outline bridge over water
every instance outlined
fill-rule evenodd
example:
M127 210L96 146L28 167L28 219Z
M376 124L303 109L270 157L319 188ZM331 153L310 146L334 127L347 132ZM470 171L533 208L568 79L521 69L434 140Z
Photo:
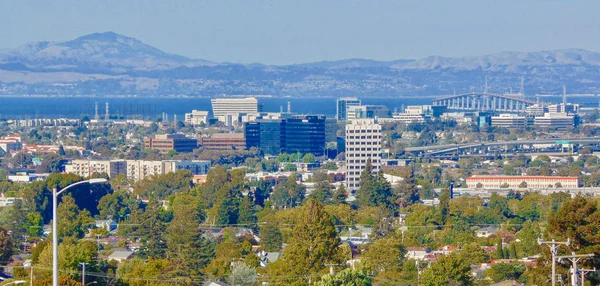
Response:
M535 101L527 100L520 96L496 94L484 93L472 93L470 94L453 95L433 100L433 106L445 106L451 110L480 111L495 111L517 113L525 112L526 108L536 103Z

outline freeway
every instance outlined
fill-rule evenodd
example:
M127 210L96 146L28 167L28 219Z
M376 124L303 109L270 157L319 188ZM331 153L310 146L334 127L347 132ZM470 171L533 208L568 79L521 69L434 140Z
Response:
M572 144L600 144L600 137L575 137L573 138L558 138L546 139L524 140L501 141L489 142L475 143L453 144L433 145L417 147L410 147L403 149L407 152L421 152L426 151L432 153L442 153L454 151L458 149L467 149L477 147L489 147L493 146L516 145L539 144L554 144L558 142L568 142Z

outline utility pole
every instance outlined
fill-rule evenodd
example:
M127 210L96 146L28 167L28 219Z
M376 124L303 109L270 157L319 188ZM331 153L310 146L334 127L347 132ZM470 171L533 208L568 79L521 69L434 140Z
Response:
M541 241L543 240L539 238L537 239L538 245L545 245L549 247L552 255L552 286L556 286L556 258L558 250L558 246L563 245L567 246L571 243L569 238L566 242L557 242L553 239L552 241Z
M581 284L582 286L586 284L584 282L585 280L585 274L589 273L590 272L596 272L596 268L592 269L580 269L581 279Z
M563 259L567 259L571 261L572 265L571 270L571 281L572 285L581 285L583 286L583 283L580 284L580 283L577 271L578 271L577 265L578 261L582 259L583 258L592 257L595 255L593 254L586 254L576 255L575 252L572 252L572 255L560 256L557 257L559 262Z
M86 285L85 282L85 272L86 264L88 263L83 262L78 264L81 265L82 265L82 285Z

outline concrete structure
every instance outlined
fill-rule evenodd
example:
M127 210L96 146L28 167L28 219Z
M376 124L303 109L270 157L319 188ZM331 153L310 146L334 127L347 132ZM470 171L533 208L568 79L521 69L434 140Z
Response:
M207 160L165 160L167 161L162 161L163 165L164 173L175 172L179 170L186 170L190 171L194 175L202 175L207 174L211 166L211 162Z
M534 126L537 127L547 128L566 129L574 127L575 121L574 116L569 115L565 113L547 113L543 116L539 116L534 118Z
M535 105L528 106L526 109L526 114L532 116L543 116L545 112L545 109L543 105L539 104L533 104Z
M190 113L186 113L185 116L185 122L194 125L198 125L207 124L209 112L208 111L204 111L192 110L192 112Z
M35 181L45 181L50 174L48 173L33 173L29 174L26 172L17 172L17 174L7 176L8 181L13 182L22 182L27 183Z
M89 177L93 174L107 174L110 178L119 174L126 174L126 170L127 162L124 160L74 160L70 164L65 165L65 172L74 174L78 175L82 177Z
M495 127L512 128L522 128L527 126L527 119L525 116L521 116L513 114L499 114L501 115L491 117L491 126Z
M468 188L489 189L501 189L499 188L508 189L510 188L515 189L537 189L560 188L579 188L578 177L546 176L519 176L487 175L476 175L465 178Z
M359 99L351 97L346 97L342 98L338 98L336 104L336 119L339 120L344 121L342 120L347 120L347 111L349 107L355 106L359 106L361 105L361 101Z
M127 160L127 178L132 181L136 182L153 176L163 175L171 172L175 172L179 170L189 170L195 175L200 175L207 174L211 166L211 162L206 160L173 160L157 161L135 160Z
M526 100L521 97L506 95L483 93L474 93L470 94L455 95L433 100L433 106L445 106L449 109L454 110L485 111L496 111L514 113L520 113L525 112L528 106L535 104L535 102L528 100Z
M365 168L367 160L370 159L373 167L373 173L379 171L381 161L381 148L382 140L381 125L377 124L373 119L357 119L349 122L346 126L346 147L345 151L346 155L346 187L349 192L354 192L360 188L360 175Z
M244 125L244 129L247 148L254 147L260 148L264 153L274 155L282 153L299 153L304 154L311 153L316 156L320 156L325 154L325 145L326 141L325 126L325 116L311 115L302 116L296 115L285 119L265 120L258 120L254 122L249 122Z
M392 116L391 112L387 106L383 105L362 105L358 106L347 106L347 115L346 120L349 120L365 118L391 118Z
M198 147L198 143L197 139L186 138L183 134L164 134L162 135L157 135L153 138L145 138L144 143L146 149L157 150L163 152L167 152L173 150L177 152L191 152Z
M213 117L222 122L226 123L227 126L230 126L238 122L238 117L242 114L246 114L253 113L262 112L262 105L259 104L257 99L253 97L248 98L219 98L211 100L213 112Z
M242 150L246 149L246 142L245 137L243 133L216 133L209 137L205 137L201 138L201 144L203 149L210 150Z
M393 116L394 120L408 125L409 124L423 123L425 122L425 118L422 114L414 113L401 113Z

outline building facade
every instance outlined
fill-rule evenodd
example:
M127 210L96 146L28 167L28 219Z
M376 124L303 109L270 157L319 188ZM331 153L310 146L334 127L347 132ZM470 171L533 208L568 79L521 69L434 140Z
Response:
M204 111L192 110L192 112L190 113L186 113L185 116L185 122L194 125L200 125L204 124L204 125L208 123L208 119L209 113L208 111Z
M534 118L534 126L537 127L547 128L566 129L574 127L575 123L575 117L564 113L545 113L544 116L538 116Z
M325 116L309 115L304 116L293 116L289 118L270 120L258 120L246 123L244 127L247 148L254 147L260 148L265 154L296 153L306 154L311 153L316 156L320 156L325 154L326 133L325 130Z
M203 149L210 150L242 150L246 149L246 143L245 138L243 133L216 133L209 137L203 137L201 143Z
M360 187L360 175L366 166L367 160L371 160L374 173L379 171L381 163L381 150L382 138L381 125L377 124L373 119L356 119L348 122L346 126L345 144L346 164L346 187L349 192L356 192Z
M521 116L513 114L499 114L501 115L491 117L491 123L492 127L515 128L522 128L527 126L527 119L525 116Z
M465 178L468 188L496 189L507 188L545 189L552 188L579 188L578 177L546 176L507 176L499 175L495 176L491 175L476 175Z
M153 138L145 138L144 142L146 149L157 150L163 152L167 152L173 150L179 153L184 152L191 152L198 147L198 140L185 137L183 134L164 134L162 135L157 135Z
M342 121L347 120L347 113L348 107L355 106L359 106L361 105L361 101L357 98L347 97L343 98L338 98L336 104L336 119Z
M388 107L384 105L363 105L359 106L349 106L347 109L347 120L359 119L364 118L391 118L392 114Z
M119 174L127 174L127 162L124 160L73 160L65 166L65 172L74 174L78 175L82 177L89 177L94 174L106 174L110 177L113 177Z
M245 114L262 112L262 105L259 104L257 99L253 97L249 98L219 98L211 100L214 118L222 122L225 122L227 126L234 124L240 116L240 115Z

